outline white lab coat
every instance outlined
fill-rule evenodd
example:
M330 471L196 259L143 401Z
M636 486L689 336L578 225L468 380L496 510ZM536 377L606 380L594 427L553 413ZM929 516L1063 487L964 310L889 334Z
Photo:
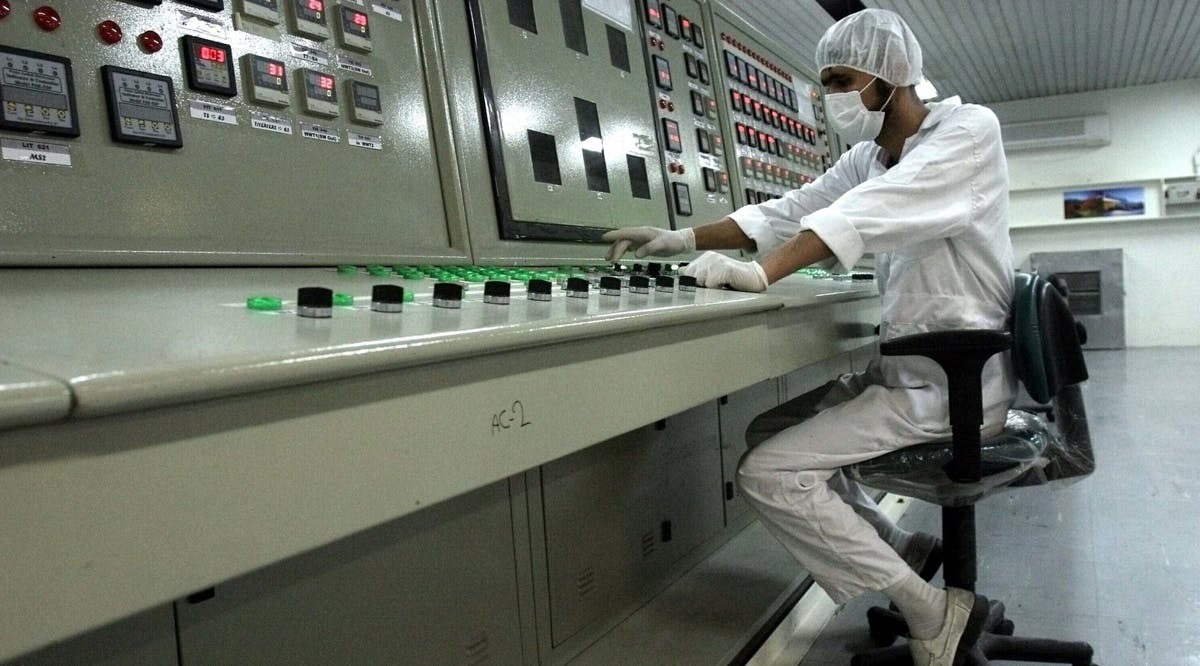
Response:
M1012 250L1008 234L1008 177L997 117L983 106L934 103L918 132L906 141L899 162L888 170L883 150L872 142L858 143L818 180L779 199L740 209L730 216L764 253L806 230L812 230L830 247L838 263L850 269L868 252L873 253L882 301L881 340L919 332L964 328L1005 329L1013 292ZM738 487L769 528L836 601L845 601L865 591L886 589L911 570L892 548L904 543L903 534L882 514L866 494L841 474L840 467L919 443L950 437L944 375L935 362L919 357L877 358L865 372L840 378L812 416L797 399L763 415L750 426L751 449L739 464ZM984 369L984 433L1000 429L1016 389L1008 353L995 356Z

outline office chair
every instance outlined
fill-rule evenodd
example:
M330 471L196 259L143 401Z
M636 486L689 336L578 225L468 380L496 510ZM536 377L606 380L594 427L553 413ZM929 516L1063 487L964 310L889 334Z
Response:
M881 343L881 354L891 356L917 355L929 357L940 365L948 377L951 441L913 446L845 469L850 477L862 483L891 492L928 498L941 504L945 585L974 591L976 579L976 541L974 504L988 494L1004 488L1038 484L1047 480L1090 473L1094 466L1079 383L1088 378L1079 339L1082 331L1068 310L1064 296L1054 285L1035 275L1017 273L1011 332L984 330L945 331L906 336ZM966 663L976 666L992 659L1092 665L1093 649L1088 643L1014 637L1014 624L1004 616L1004 605L993 600L984 632L974 646ZM981 372L988 358L1011 347L1015 372L1031 397L1041 403L1054 402L1056 436L1043 420L1012 410L1003 433L981 441L982 409ZM867 615L875 645L890 646L898 636L908 636L903 617L891 610L872 608ZM911 665L907 644L855 654L852 666ZM1067 442L1067 449L1087 452L1080 460L1067 461L1065 469L1036 465L1053 441Z

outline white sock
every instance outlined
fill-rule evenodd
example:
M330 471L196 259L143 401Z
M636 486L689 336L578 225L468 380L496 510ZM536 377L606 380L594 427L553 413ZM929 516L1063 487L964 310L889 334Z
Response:
M910 636L917 639L927 639L936 637L940 633L945 617L947 602L947 595L945 591L937 588L924 581L914 572L909 571L900 581L884 589L883 593L897 606L908 624Z

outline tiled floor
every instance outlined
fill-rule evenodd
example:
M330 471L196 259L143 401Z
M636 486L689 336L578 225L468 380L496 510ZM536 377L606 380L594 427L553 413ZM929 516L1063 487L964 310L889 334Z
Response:
M988 498L978 505L979 592L1004 602L1019 634L1089 641L1095 649L1095 662L1101 666L1200 666L1200 441L1200 348L1167 348L1087 353L1091 378L1084 391L1098 468L1093 475L1069 487L1015 490ZM806 666L847 665L853 652L870 646L864 617L867 607L886 602L881 595L865 595L842 608L802 663ZM932 505L917 503L900 522L907 528L939 532L939 510Z

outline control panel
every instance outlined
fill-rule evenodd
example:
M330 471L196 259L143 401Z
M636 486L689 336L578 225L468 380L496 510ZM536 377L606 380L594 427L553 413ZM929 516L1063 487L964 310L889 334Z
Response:
M456 196L448 129L434 123L434 113L444 106L439 79L428 74L426 35L433 33L429 0L168 0L158 2L34 0L3 0L0 22L0 177L6 201L0 209L0 264L193 264L331 264L363 256L385 261L467 258L466 233L447 218Z
M648 98L649 80L642 64L645 52L631 0L596 2L541 0L511 0L506 3L468 0L477 80L484 105L489 158L502 239L595 241L605 230L631 224L669 225L658 143L659 129Z
M741 204L761 203L811 182L832 165L822 102L816 82L782 57L741 22L717 8L713 15L716 44L719 51L722 106L728 108L730 139L737 165L733 171L734 191Z
M650 55L648 62L654 87L654 108L658 119L659 143L666 169L667 195L676 228L703 224L727 216L734 208L720 118L721 108L717 101L716 76L701 4L696 0L637 0L641 5L646 47Z

